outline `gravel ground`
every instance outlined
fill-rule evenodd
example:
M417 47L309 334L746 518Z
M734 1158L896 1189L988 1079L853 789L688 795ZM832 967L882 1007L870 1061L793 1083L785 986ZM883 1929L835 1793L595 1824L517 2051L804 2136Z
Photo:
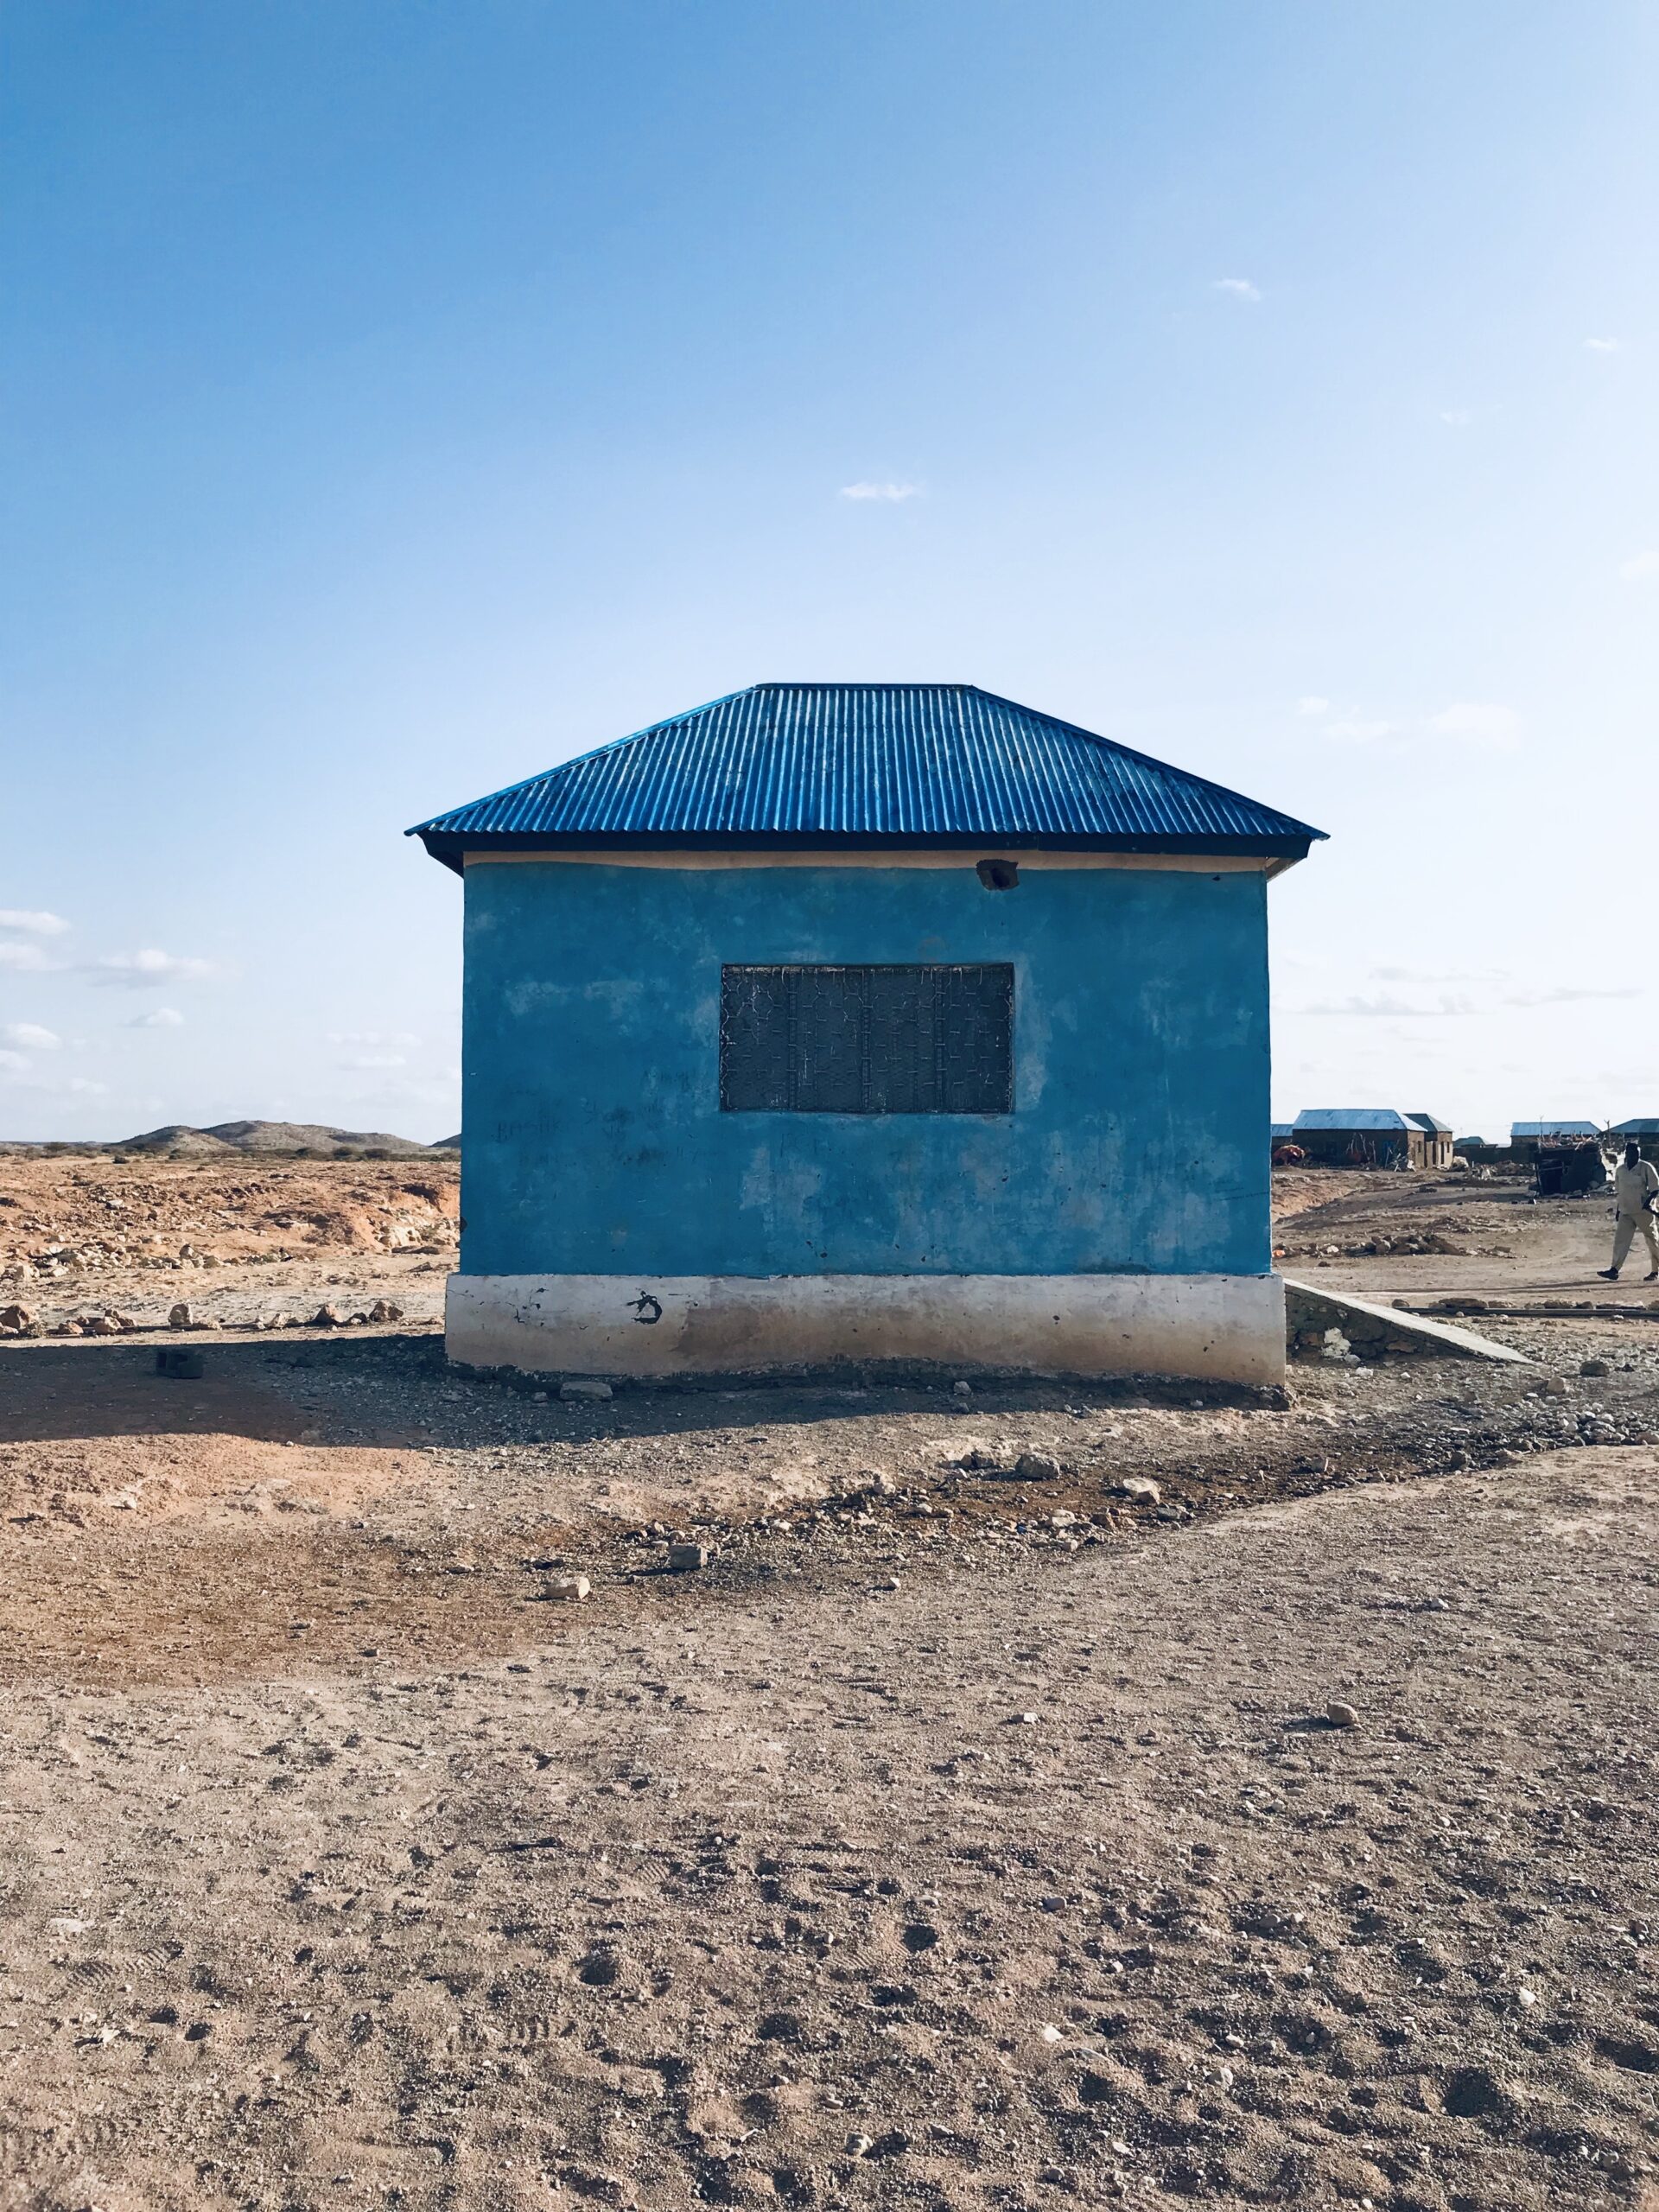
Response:
M413 1670L296 1668L200 1689L13 1684L7 1721L6 2202L43 2207L814 2203L1020 2206L1112 2201L1497 2208L1630 2204L1643 2184L1659 2074L1649 1598L1659 1556L1654 1455L1599 1450L1535 1458L1522 1468L1294 1500L1065 1558L979 1558L887 1586L832 1573L796 1591L729 1576L606 1588L586 1609L540 1607L512 1660Z
M1532 1364L1298 1363L1284 1390L855 1375L645 1389L567 1404L553 1382L449 1371L428 1319L391 1326L18 1339L0 1346L0 2205L8 2212L293 2212L363 2203L468 2212L581 2203L1040 2208L1068 2202L1384 2207L1401 2212L1646 2205L1659 2065L1650 1614L1659 1573L1659 1328L1643 1319L1489 1319ZM209 1321L239 1321L282 1268L300 1299L436 1293L442 1260L384 1248L384 1203L297 1256L143 1272ZM1516 1260L1483 1262L1486 1290L1569 1276L1591 1217L1529 1210ZM1468 1287L1473 1258L1347 1257L1319 1281L1379 1294ZM1331 1202L1354 1216L1399 1196L1357 1177ZM158 1376L157 1344L200 1351L199 1379ZM666 1572L671 1542L705 1546L704 1568ZM588 1579L585 1602L551 1598L561 1573Z

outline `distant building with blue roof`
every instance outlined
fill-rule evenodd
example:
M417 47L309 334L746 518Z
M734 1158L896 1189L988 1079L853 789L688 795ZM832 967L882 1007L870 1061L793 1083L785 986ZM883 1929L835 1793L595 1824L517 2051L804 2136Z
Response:
M1216 784L970 685L760 684L421 823L411 833L466 881L462 1238L445 1325L453 1357L538 1370L642 1375L888 1359L1090 1372L1140 1369L1268 1381L1283 1370L1282 1288L1269 1269L1266 882L1323 833Z
M1431 1169L1448 1167L1453 1156L1451 1125L1429 1114L1376 1106L1306 1109L1294 1122L1292 1139L1311 1159L1322 1164Z

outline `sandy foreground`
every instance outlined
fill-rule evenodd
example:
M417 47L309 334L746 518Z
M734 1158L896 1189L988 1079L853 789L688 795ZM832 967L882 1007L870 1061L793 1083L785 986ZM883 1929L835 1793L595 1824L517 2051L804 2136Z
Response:
M334 2206L1274 2204L1477 2209L1649 2204L1659 2077L1653 1603L1659 1580L1659 1325L1644 1318L1493 1321L1529 1367L1299 1365L1283 1395L1133 1379L1107 1385L804 1378L562 1403L551 1384L454 1375L421 1313L396 1324L28 1338L0 1344L0 2205L46 2212ZM1351 1177L1300 1203L1285 1230L1368 1293L1584 1288L1605 1233L1599 1211ZM196 1319L269 1319L276 1270L290 1300L442 1287L432 1250L286 1230L295 1257L37 1272L19 1292L46 1323L188 1287ZM1503 1255L1346 1252L1397 1228ZM199 1380L154 1374L162 1344L202 1350ZM671 1541L705 1545L708 1567L668 1573ZM582 1572L593 1594L556 1600L556 1577Z

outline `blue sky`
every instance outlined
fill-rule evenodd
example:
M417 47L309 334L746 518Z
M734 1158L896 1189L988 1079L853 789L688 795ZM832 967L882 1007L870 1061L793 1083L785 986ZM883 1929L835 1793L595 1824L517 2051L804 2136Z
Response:
M1647 0L1350 5L1209 0L506 3L503 0L13 0L0 22L0 478L6 488L0 652L6 800L0 850L0 1134L90 1136L257 1114L442 1135L458 1122L459 885L399 835L408 823L707 697L776 677L971 680L1133 743L1319 823L1332 842L1274 887L1276 1105L1390 1102L1485 1128L1516 1116L1659 1113L1653 941L1659 556L1659 10Z

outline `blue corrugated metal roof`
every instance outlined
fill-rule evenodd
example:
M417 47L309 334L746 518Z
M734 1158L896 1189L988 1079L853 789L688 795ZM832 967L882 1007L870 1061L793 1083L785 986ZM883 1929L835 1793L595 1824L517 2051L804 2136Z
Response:
M1511 1124L1511 1139L1532 1139L1572 1135L1596 1135L1601 1133L1594 1122L1577 1120L1541 1121L1516 1122Z
M1168 850L1249 851L1299 858L1322 832L1215 784L969 684L760 684L664 721L488 797L432 818L410 831L453 865L468 848L591 842L993 840Z
M1298 1115L1293 1127L1294 1131L1378 1131L1405 1130L1409 1127L1404 1116L1395 1109L1376 1108L1307 1109Z
M1408 1121L1429 1134L1448 1135L1452 1134L1452 1125L1443 1122L1430 1114L1417 1112L1409 1112L1406 1116Z
M1612 1125L1610 1134L1624 1135L1637 1135L1659 1134L1659 1118L1649 1117L1634 1117Z

